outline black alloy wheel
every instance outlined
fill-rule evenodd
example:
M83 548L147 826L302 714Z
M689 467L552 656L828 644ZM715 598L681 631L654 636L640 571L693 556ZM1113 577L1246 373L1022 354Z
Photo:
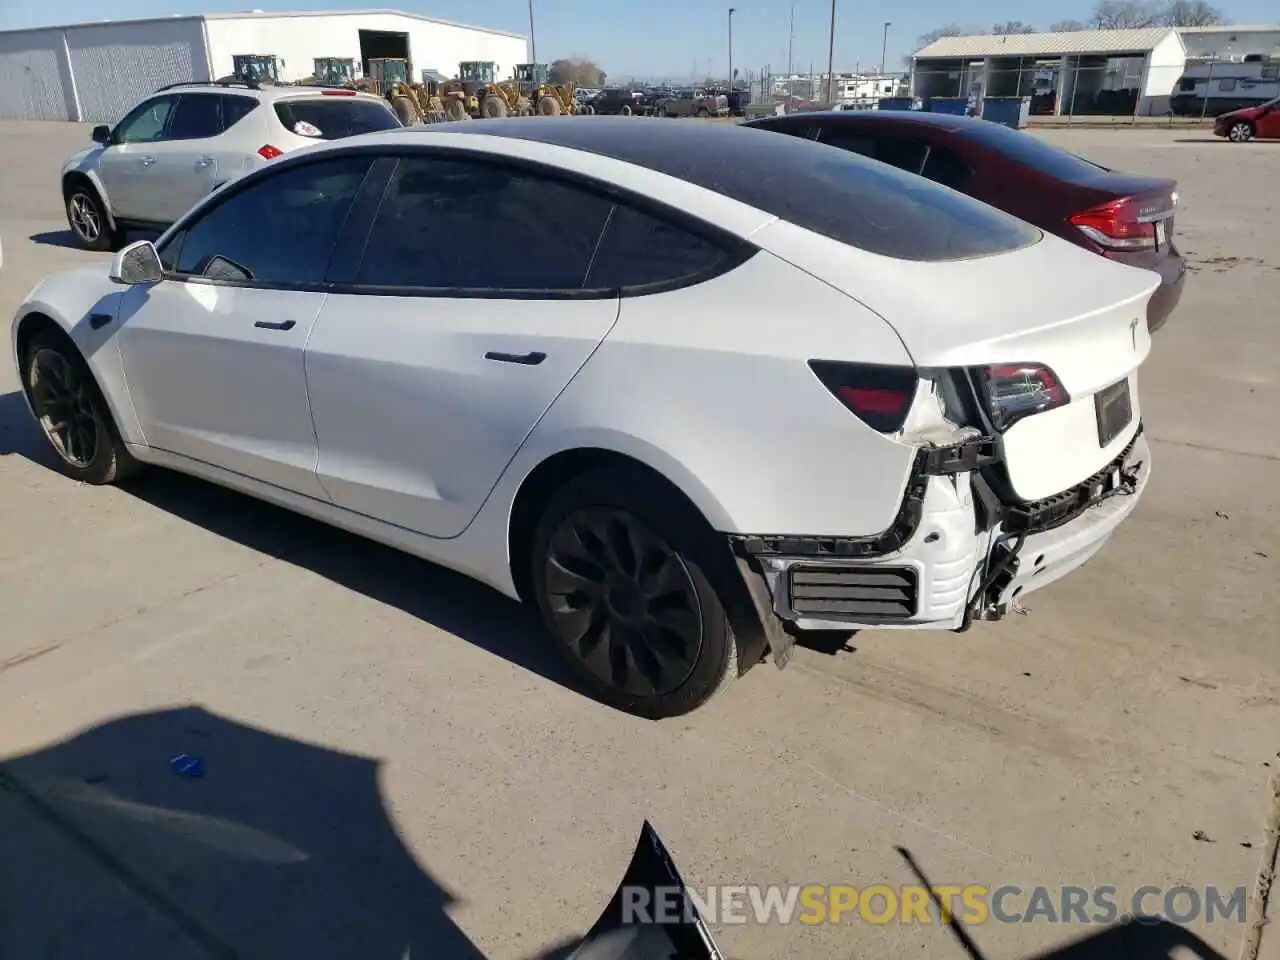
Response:
M586 508L565 518L549 543L545 574L550 610L561 640L589 671L607 685L634 697L664 696L679 688L691 675L703 646L702 616L696 585L685 563L660 536L631 514L615 508Z
M105 428L91 393L91 386L60 351L48 348L40 348L32 352L29 365L29 378L32 406L49 443L68 466L76 470L85 470L94 462L104 441Z
M137 470L139 465L120 438L106 403L85 362L65 335L41 332L24 352L23 381L33 413L49 445L57 456L61 471L74 479L90 484L110 484Z

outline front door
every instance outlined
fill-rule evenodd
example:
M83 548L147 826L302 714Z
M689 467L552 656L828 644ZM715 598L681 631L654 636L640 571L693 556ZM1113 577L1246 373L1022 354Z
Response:
M402 159L387 187L348 292L330 294L307 348L307 380L319 449L318 476L334 502L353 511L427 535L452 538L466 528L529 433L611 328L619 312L616 295L578 296L612 206L611 201L524 169L489 162L420 157Z
M304 349L325 300L324 277L342 225L371 161L349 156L284 168L230 189L220 201L174 232L160 252L167 271L164 281L131 290L118 314L118 340L131 395L148 445L314 498L328 499L315 476L316 446L308 401Z
M133 220L157 220L157 150L164 142L172 111L177 101L177 95L167 94L151 98L138 105L113 130L111 139L98 160L98 172L106 191L108 203L115 218Z

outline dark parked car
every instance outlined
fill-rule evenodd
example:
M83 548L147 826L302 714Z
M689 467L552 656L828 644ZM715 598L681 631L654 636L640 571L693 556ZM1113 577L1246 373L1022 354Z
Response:
M647 104L644 92L623 88L605 88L590 102L595 114L602 115L637 115L643 113Z
M730 89L726 87L708 87L707 92L725 96L727 100L730 116L745 116L746 108L751 104L752 98L751 92L747 89L737 88Z
M1176 181L1113 171L1045 143L1031 135L982 119L908 111L831 112L764 117L744 125L815 140L846 149L915 173L997 207L1054 234L1111 259L1157 272L1163 281L1148 305L1148 327L1153 332L1163 325L1181 297L1187 268L1172 239L1177 201Z

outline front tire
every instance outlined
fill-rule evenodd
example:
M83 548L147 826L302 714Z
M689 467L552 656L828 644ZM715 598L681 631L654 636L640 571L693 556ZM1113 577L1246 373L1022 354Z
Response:
M75 480L96 485L112 484L137 470L139 466L121 439L106 402L89 368L74 345L63 335L42 332L36 335L24 351L22 371L24 387L45 439L55 454L60 471Z
M638 717L658 719L688 714L728 687L738 673L736 643L724 606L713 584L723 577L724 562L716 555L714 534L698 514L675 493L635 469L606 467L573 480L550 501L536 527L531 554L531 579L539 611L560 652L583 685L602 702Z
M110 226L103 204L93 187L86 183L75 183L65 193L65 206L68 225L81 246L89 250L104 252L114 250L117 245L116 237Z
M1252 124L1247 121L1240 120L1232 124L1228 131L1228 137L1231 141L1238 142L1246 142L1253 139L1254 135L1254 129Z

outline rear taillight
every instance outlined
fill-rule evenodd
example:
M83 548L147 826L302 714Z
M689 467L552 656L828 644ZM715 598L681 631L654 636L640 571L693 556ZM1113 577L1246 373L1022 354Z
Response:
M266 160L271 160L283 155L284 151L272 145L268 144L261 147L257 152L259 156Z
M995 365L976 369L977 379L989 414L996 429L1002 431L1006 430L1020 419L1070 403L1070 396L1053 371L1045 365L1033 363Z
M858 364L835 361L811 360L808 365L831 393L863 422L879 432L894 433L902 429L911 407L918 383L918 376L914 368Z
M1157 245L1156 222L1172 216L1176 203L1176 194L1158 197L1122 197L1069 217L1069 221L1095 242L1106 249L1120 251L1139 251L1154 250Z

